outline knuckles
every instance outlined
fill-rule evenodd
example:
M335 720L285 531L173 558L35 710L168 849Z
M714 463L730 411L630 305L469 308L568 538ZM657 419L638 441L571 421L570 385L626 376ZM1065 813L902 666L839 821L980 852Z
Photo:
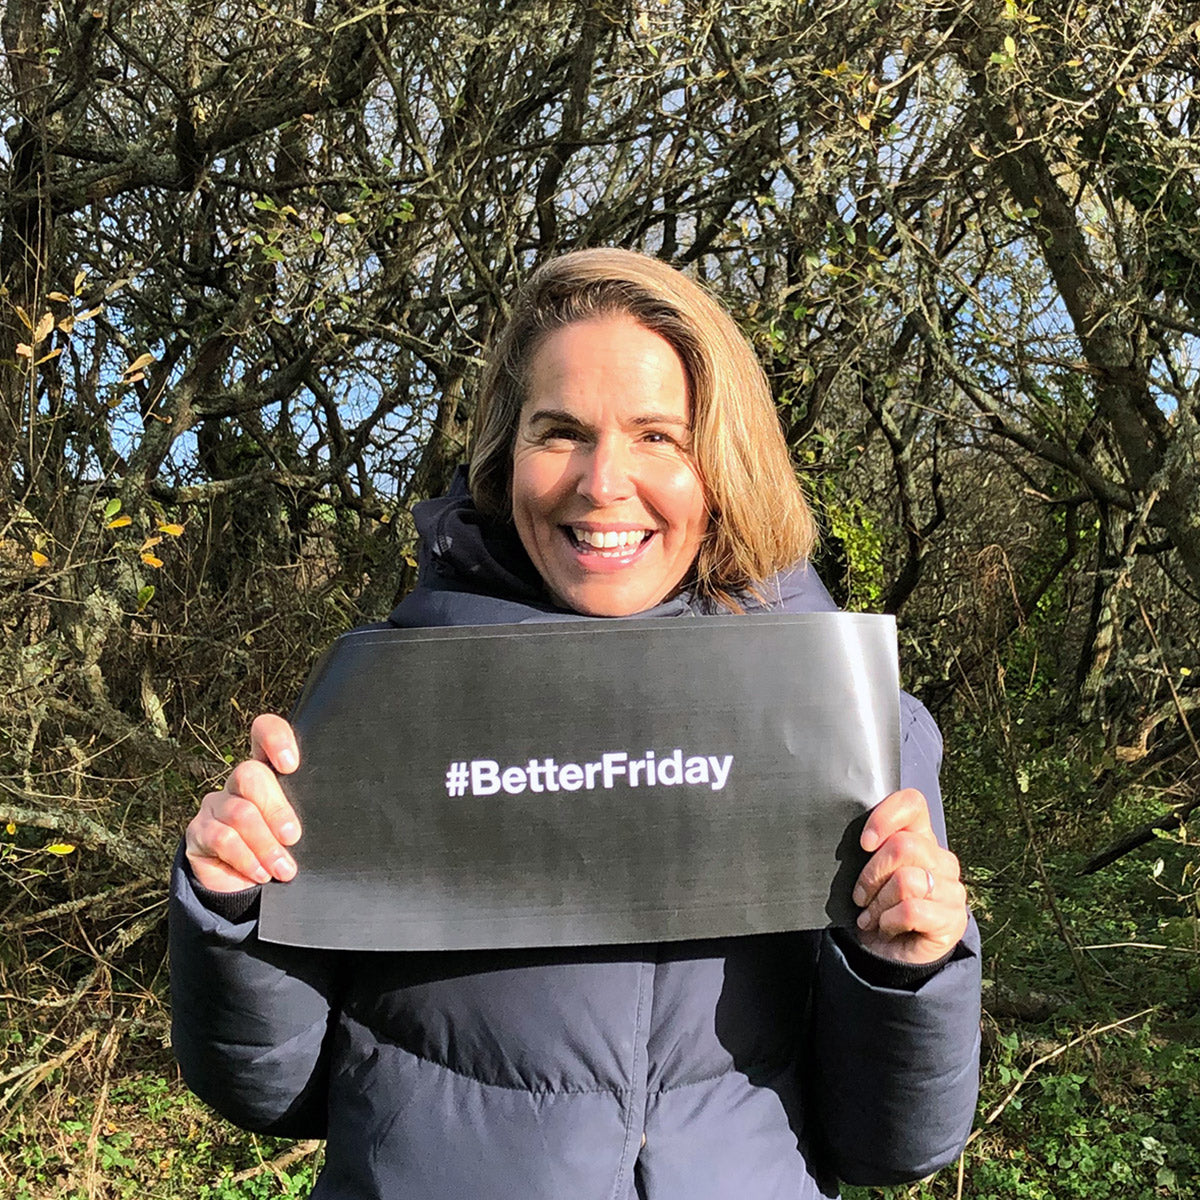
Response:
M923 793L913 788L905 788L891 794L873 811L872 820L903 826L914 819L928 821L928 805Z
M924 899L928 890L928 879L924 868L912 867L897 872L895 877L902 902Z
M873 854L864 872L870 872L870 877L881 880L906 866L923 865L931 858L930 849L931 845L929 836L907 830L900 830L890 836Z
M274 778L264 764L254 760L244 760L233 769L225 785L225 790L227 794L245 797L260 789L267 777Z
M233 864L232 856L241 857L248 851L246 835L251 834L262 819L259 805L241 794L238 788L245 785L246 775L238 776L242 767L256 764L240 764L231 775L225 790L207 793L202 800L200 810L187 826L185 835L189 851L208 857L214 857Z
M918 864L929 857L930 839L926 835L906 830L900 830L889 839L889 850L897 866Z
M222 817L226 823L238 829L244 829L256 820L259 815L259 809L257 805L239 794L230 794L223 805Z
M925 932L919 928L920 914L916 900L902 900L888 908L880 915L878 924L881 931L893 935L904 933Z
M244 848L245 844L240 834L231 826L224 824L217 824L215 828L209 831L206 839L207 847L211 852L211 856L233 865L232 861L230 856Z

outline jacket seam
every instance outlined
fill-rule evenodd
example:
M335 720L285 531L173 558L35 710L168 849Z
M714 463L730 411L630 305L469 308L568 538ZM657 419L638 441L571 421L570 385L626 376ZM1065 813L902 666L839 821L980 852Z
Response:
M631 1078L633 1084L626 1110L625 1128L620 1159L612 1193L614 1200L619 1200L623 1191L622 1186L627 1177L632 1182L636 1153L631 1163L630 1154L634 1126L639 1123L644 1125L647 1089L642 1088L642 1114L639 1122L635 1104L638 1089L637 1082L639 1075L639 1050L643 1033L643 1013L650 998L652 987L648 987L646 978L647 964L643 963L638 966L638 1000L635 1013L633 1050L631 1060Z
M749 1076L752 1072L763 1072L773 1075L780 1073L789 1068L796 1068L799 1063L799 1053L794 1051L792 1057L782 1060L764 1060L742 1066L732 1064L719 1071L683 1082L661 1087L649 1094L654 1097L658 1097L689 1088L707 1084L731 1075Z
M516 1092L533 1096L580 1095L611 1095L617 1098L629 1094L632 1089L612 1087L528 1087L523 1085L498 1083L486 1080L432 1057L414 1051L398 1042L387 1039L388 1043L419 1062L441 1069L459 1078L467 1080L485 1088Z

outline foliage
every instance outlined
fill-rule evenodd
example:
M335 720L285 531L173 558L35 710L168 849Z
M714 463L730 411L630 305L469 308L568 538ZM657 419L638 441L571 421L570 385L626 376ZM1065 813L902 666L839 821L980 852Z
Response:
M130 1077L111 1089L101 1106L93 1098L61 1092L51 1136L32 1137L30 1124L19 1117L0 1137L0 1147L12 1185L3 1192L14 1200L83 1200L102 1188L102 1194L116 1198L147 1197L156 1200L188 1195L203 1200L265 1200L269 1197L308 1196L319 1168L320 1153L308 1145L301 1156L290 1150L290 1142L242 1134L217 1121L171 1079L151 1071Z
M479 358L516 282L549 254L594 243L642 247L694 272L730 305L766 364L784 428L825 526L821 571L842 602L899 613L906 677L947 728L951 821L985 928L992 1017L986 1115L1037 1053L1154 1005L1144 1030L1096 1035L1039 1068L967 1155L965 1195L1068 1195L1066 1177L1130 1194L1189 1196L1195 1123L1196 848L1179 824L1197 802L1200 659L1200 456L1197 452L1200 211L1194 4L973 0L916 5L874 0L457 3L124 4L74 8L5 0L0 71L0 535L0 729L0 986L10 1040L0 1050L1 1187L42 1170L49 1188L199 1192L254 1162L254 1142L217 1127L178 1095L153 1118L132 1113L169 1070L147 1047L164 1039L161 879L185 816L242 748L247 715L288 704L316 649L350 623L379 617L414 578L411 502L444 489L470 435ZM154 1122L203 1130L195 1175L154 1176L148 1151ZM236 1185L246 1194L283 1184L270 1170ZM1107 847L1114 861L1088 876L1075 873ZM956 1190L948 1172L927 1195Z

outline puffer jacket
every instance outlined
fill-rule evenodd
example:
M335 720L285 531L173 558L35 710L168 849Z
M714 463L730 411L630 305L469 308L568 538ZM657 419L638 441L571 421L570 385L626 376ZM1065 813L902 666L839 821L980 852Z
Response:
M325 1166L313 1194L319 1200L628 1200L801 1200L836 1195L836 1180L883 1185L922 1177L957 1157L971 1126L977 1090L979 963L975 925L948 961L932 969L907 969L869 955L847 934L818 931L655 945L491 952L384 954L308 951L263 943L256 936L257 890L221 897L194 884L181 851L171 883L171 941L174 1045L186 1079L195 1092L240 1126L271 1133L327 1137ZM420 583L390 618L402 628L574 618L545 601L535 573L514 537L481 521L460 485L452 496L417 507L422 544ZM902 698L902 783L924 791L944 842L937 778L941 741L931 717L914 699ZM813 571L798 569L770 582L748 607L799 613L834 608ZM684 592L647 615L706 615L708 608Z

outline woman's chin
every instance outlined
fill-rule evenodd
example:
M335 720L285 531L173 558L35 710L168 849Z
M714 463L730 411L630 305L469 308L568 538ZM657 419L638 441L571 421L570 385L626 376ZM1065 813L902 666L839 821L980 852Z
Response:
M652 609L679 589L679 582L664 587L652 580L636 578L636 571L627 576L611 571L589 574L586 578L558 586L548 585L549 593L561 607L589 617L625 617Z
M673 541L656 531L636 545L599 548L584 545L561 528L556 537L534 542L530 556L552 598L562 608L590 617L626 617L650 610L678 591L692 568L695 557L691 547L676 549Z

